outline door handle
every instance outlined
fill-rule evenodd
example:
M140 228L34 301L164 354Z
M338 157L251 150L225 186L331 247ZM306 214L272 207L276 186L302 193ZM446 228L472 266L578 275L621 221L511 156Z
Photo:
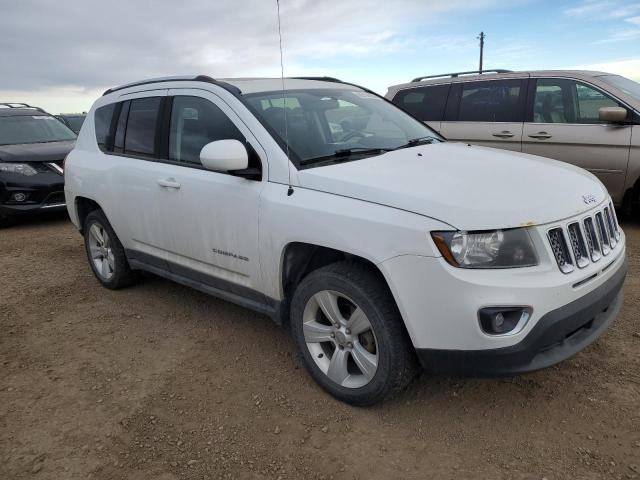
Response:
M169 179L163 180L159 180L157 181L158 185L164 188L169 188L180 189L181 185L181 184L175 181L175 179L171 178Z
M552 135L551 135L546 132L540 132L536 134L529 135L530 138L543 139L547 139L552 138Z
M504 131L500 132L491 134L495 137L502 138L509 138L514 137L514 134L508 131Z

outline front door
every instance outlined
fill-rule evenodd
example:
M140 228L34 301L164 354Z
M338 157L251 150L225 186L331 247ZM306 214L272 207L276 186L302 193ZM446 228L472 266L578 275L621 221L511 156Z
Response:
M245 179L226 172L214 172L203 168L199 157L202 147L213 140L236 139L249 146L251 166L262 168L260 157L267 158L262 148L229 106L214 94L197 90L176 89L168 91L172 104L168 131L167 158L159 162L157 176L159 187L157 191L158 210L164 212L168 220L163 249L170 268L175 273L247 297L259 290L260 266L258 255L258 222L260 195L264 185L262 181ZM263 169L263 179L267 175Z
M621 106L617 101L598 89L572 79L540 78L532 81L532 93L528 109L528 121L524 123L523 138L523 152L556 159L576 165L592 172L604 183L615 202L619 203L622 199L630 151L632 126L626 125L605 124L599 120L598 110L602 107Z

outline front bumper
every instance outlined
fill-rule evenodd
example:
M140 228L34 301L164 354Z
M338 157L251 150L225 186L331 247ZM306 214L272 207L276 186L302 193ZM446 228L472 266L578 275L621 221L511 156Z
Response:
M545 314L519 343L508 347L484 350L456 350L416 349L418 356L424 368L433 371L444 373L489 376L509 375L542 369L560 362L572 356L596 340L616 318L622 302L622 288L627 269L626 260L615 273L597 288L586 295L566 305Z
M62 175L53 172L37 173L31 177L27 177L7 174L0 177L0 216L16 216L54 210L65 210L64 179ZM23 202L12 201L11 195L18 192L26 194L28 199Z

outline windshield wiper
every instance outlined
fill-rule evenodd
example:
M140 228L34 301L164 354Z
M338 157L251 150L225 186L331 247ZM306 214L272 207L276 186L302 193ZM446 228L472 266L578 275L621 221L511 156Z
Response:
M393 149L395 150L417 146L423 144L430 144L435 142L438 138L431 136L424 136L409 140L407 143Z
M347 161L350 156L354 155L381 154L390 151L390 149L386 148L352 147L354 148L341 149L337 150L332 154L324 156L307 159L300 161L300 165L306 165L323 161L332 160L335 162Z

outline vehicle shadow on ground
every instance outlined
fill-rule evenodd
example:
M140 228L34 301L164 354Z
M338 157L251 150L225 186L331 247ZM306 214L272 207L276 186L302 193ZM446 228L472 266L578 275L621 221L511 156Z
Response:
M53 226L68 222L70 223L70 219L66 211L60 211L58 212L53 212L41 213L15 217L11 219L8 226L0 229L0 231L21 228L33 228Z

